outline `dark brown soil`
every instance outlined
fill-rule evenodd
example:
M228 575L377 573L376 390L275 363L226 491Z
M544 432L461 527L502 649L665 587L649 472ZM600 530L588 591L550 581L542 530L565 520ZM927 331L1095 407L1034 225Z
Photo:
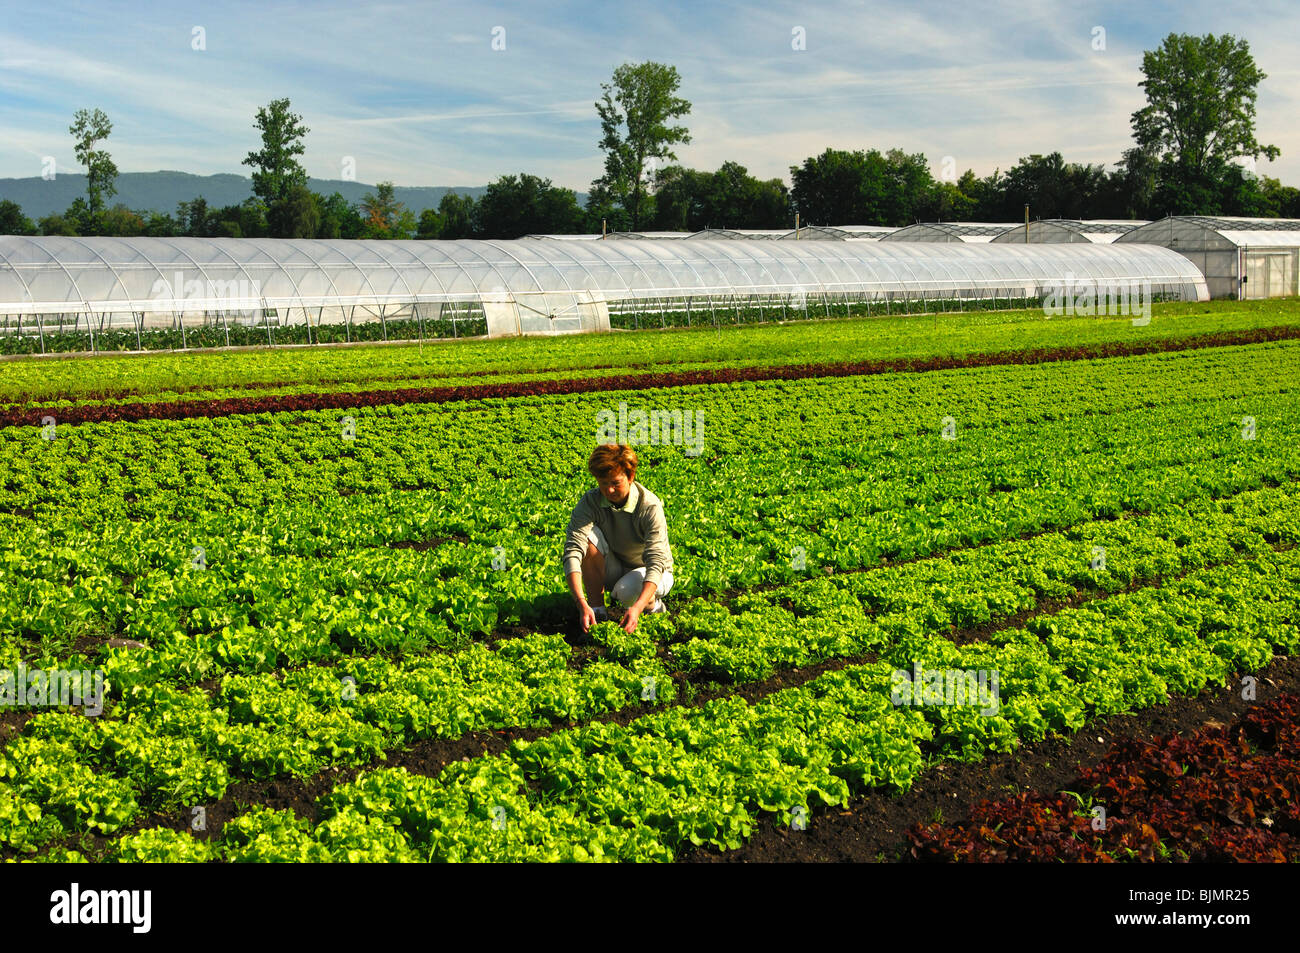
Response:
M37 712L33 711L18 711L8 707L0 707L0 747L11 738L16 737L22 732L27 723Z
M1300 657L1280 656L1258 674L1256 702L1245 702L1240 696L1240 678L1231 679L1227 688L1207 689L1194 698L1175 698L1167 705L1098 720L1071 736L1050 737L1042 742L1024 745L1011 754L994 754L977 763L944 762L925 772L904 795L894 796L881 792L855 799L845 807L811 811L804 831L795 831L771 815L756 827L751 840L737 851L721 852L710 849L693 849L678 857L678 862L862 862L907 860L906 830L916 823L965 819L976 802L1031 790L1052 794L1065 789L1077 778L1080 766L1094 764L1106 754L1115 740L1124 736L1148 741L1156 736L1191 732L1210 724L1228 724L1254 704L1300 689Z

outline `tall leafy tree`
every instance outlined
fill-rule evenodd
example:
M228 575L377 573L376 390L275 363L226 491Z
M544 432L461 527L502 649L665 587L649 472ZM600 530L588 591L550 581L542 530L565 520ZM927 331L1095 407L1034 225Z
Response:
M744 166L728 160L714 173L671 166L658 170L655 181L655 229L696 231L707 227L724 228L780 228L790 223L788 190L780 179L761 181L750 175Z
M176 216L177 228L181 235L193 237L211 237L211 220L213 216L204 197L200 196L190 201L182 201L178 203Z
M818 156L806 158L801 166L791 166L792 189L791 197L804 225L863 224L887 224L867 220L864 193L869 175L867 155L862 151L847 151L828 148Z
M117 193L114 181L119 172L107 151L99 147L111 133L112 125L106 114L97 108L92 111L78 110L74 115L74 123L68 128L75 141L74 149L77 160L87 169L87 202L91 217L103 212L105 199Z
M9 235L36 235L37 228L36 224L24 214L21 208L17 203L7 200L0 200L0 234Z
M364 221L357 210L340 192L336 191L327 197L316 195L320 219L320 225L317 236L321 238L332 238L355 239L361 237L364 230Z
M321 219L318 197L302 182L295 181L281 199L269 207L267 213L268 226L273 237L290 238L315 238L319 230Z
M435 207L425 208L418 220L416 238L420 240L436 240L442 238L444 223L442 217Z
M70 216L56 212L41 218L38 223L41 235L48 236L75 236L79 234L76 220Z
M365 238L394 238L393 230L406 210L406 205L396 200L396 187L390 182L381 182L374 186L374 191L361 196L361 218L365 223Z
M470 196L464 196L449 191L442 196L438 208L441 225L441 233L439 237L445 239L461 239L477 237L475 233L475 200Z
M1148 104L1131 115L1137 148L1154 157L1160 168L1159 202L1185 214L1217 211L1224 188L1233 188L1233 160L1243 156L1275 158L1281 153L1277 146L1261 144L1255 137L1257 87L1266 76L1256 65L1245 40L1230 36L1169 34L1158 49L1144 53L1140 86L1145 90Z
M310 130L302 124L302 117L291 112L289 99L283 97L257 110L255 125L261 132L262 148L249 153L242 163L253 168L252 179L254 195L267 207L267 216L273 237L288 237L282 229L301 226L303 222L302 195L295 192L296 187L306 188L307 173L297 158L306 152L302 139ZM289 200L292 193L294 208L278 208Z
M801 216L802 224L857 224L902 226L910 223L934 205L933 198L936 185L924 156L893 149L883 154L876 149L849 151L827 149L821 155L806 159L802 165L791 167L792 184L791 199Z
M1059 151L1047 155L1035 154L1022 158L997 181L995 189L996 197L989 203L990 219L996 221L1019 221L1022 216L1024 205L1028 204L1035 218L1059 218L1074 219L1096 217L1092 213L1107 182L1104 165L1067 163Z
M677 160L672 145L691 142L687 127L669 123L689 113L692 104L676 95L681 80L675 67L649 61L639 64L624 64L615 70L610 84L602 84L603 98L595 103L602 127L601 149L605 152L605 170L603 176L593 182L590 205L598 207L616 203L627 212L631 229L638 230L646 217L648 185L646 164L652 160L656 163Z
M1154 211L1154 202L1158 181L1160 162L1151 150L1136 146L1125 151L1116 169L1107 176L1106 182L1099 192L1098 199L1088 218L1149 219L1161 217L1163 212Z
M507 175L490 184L474 206L474 231L477 236L489 239L514 239L533 233L575 233L583 226L583 213L572 190L552 185L551 180L524 173L518 176Z

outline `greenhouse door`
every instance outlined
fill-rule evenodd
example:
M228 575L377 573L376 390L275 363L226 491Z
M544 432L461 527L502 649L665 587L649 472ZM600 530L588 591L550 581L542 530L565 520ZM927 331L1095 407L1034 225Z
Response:
M1245 273L1247 278L1243 298L1254 299L1279 297L1296 294L1296 273L1295 253L1288 251L1252 251L1246 252Z

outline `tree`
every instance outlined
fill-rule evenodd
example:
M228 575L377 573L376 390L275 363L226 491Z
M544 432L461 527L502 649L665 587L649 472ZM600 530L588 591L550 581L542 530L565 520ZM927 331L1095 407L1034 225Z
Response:
M806 158L801 166L790 166L792 183L791 196L792 202L800 215L801 225L858 224L886 224L867 220L863 192L868 175L866 154L861 151L852 152L827 148L820 156Z
M10 200L0 200L0 234L9 235L35 235L37 230L36 224L22 212L21 206Z
M75 221L60 213L53 213L39 220L40 233L44 236L77 236L79 232Z
M788 190L780 179L761 181L749 175L744 166L728 160L713 174L672 165L659 170L655 179L655 229L697 231L707 227L724 228L781 228L790 222Z
M702 210L708 221L696 227L719 227L741 229L780 228L789 221L789 193L783 182L778 179L761 181L750 175L745 167L734 161L725 161L710 178Z
M1261 178L1260 187L1268 208L1267 215L1288 218L1300 218L1300 189L1289 186L1283 186L1279 180L1266 176Z
M306 149L301 140L310 130L301 124L302 117L290 112L290 100L285 98L273 101L267 106L258 109L254 125L261 131L262 149L248 154L243 163L252 167L253 192L266 207L273 237L286 237L278 230L291 222L301 225L303 214L301 193L295 196L296 209L280 209L276 208L288 200L296 185L306 187L307 173L295 157L303 155Z
M97 144L106 140L113 126L105 113L97 108L92 111L78 110L74 115L74 123L68 128L75 141L74 151L77 159L87 170L88 207L92 215L96 215L104 209L104 199L117 193L114 181L119 172L108 152L96 148Z
M916 219L924 221L968 221L977 219L978 200L962 187L962 183L976 181L973 173L969 169L957 183L945 182L937 182L926 198L916 206Z
M1035 154L1022 158L997 182L989 201L989 221L1019 221L1022 216L1024 205L1029 204L1033 217L1044 219L1060 218L1075 219L1094 217L1093 212L1107 183L1104 165L1067 163L1058 151L1047 155Z
M436 208L431 207L425 209L421 214L418 221L416 238L420 240L436 240L441 238L444 227L444 220Z
M74 234L83 235L92 235L97 234L98 218L85 197L76 196L62 217L75 229Z
M595 234L609 232L630 231L631 221L628 211L615 201L606 190L594 190L589 193L585 210L585 221L584 232Z
M266 209L260 199L250 195L242 204L227 206L208 216L208 229L213 237L266 237L269 231Z
M802 166L791 166L792 183L791 199L801 216L801 224L860 224L902 226L915 221L918 215L935 204L932 198L936 185L923 154L909 155L895 148L883 154L876 150L850 152L828 148L820 156L807 158Z
M211 235L209 217L210 213L205 199L200 196L191 201L178 203L176 217L178 230L181 235L193 237L207 237Z
M315 238L321 222L317 199L314 193L310 191L304 182L295 181L289 188L283 198L269 207L267 213L268 228L272 236L283 238Z
M438 207L438 211L442 224L442 233L440 237L444 239L463 239L476 237L474 229L475 215L475 202L472 196L462 196L453 192L448 192L443 195Z
M169 215L164 213L150 212L145 222L144 235L150 237L172 237L178 235L178 229L175 220Z
M320 225L317 237L324 238L332 238L355 239L360 237L363 231L363 221L355 207L340 193L335 191L328 198L316 195L320 219Z
M111 208L103 211L96 216L96 226L95 233L101 235L126 237L143 235L146 229L146 222L142 215L130 209L121 202Z
M360 204L360 211L364 229L363 237L376 239L407 238L417 228L414 216L403 204L395 199L395 185L390 181L377 183L376 193L366 193Z
M485 239L516 239L528 234L545 233L577 233L583 225L583 213L572 190L552 185L551 180L524 173L518 176L506 175L491 183L474 206L474 234Z
M1131 115L1137 148L1154 157L1160 168L1162 200L1173 203L1176 211L1186 214L1212 210L1225 186L1230 188L1233 160L1242 156L1276 158L1281 154L1277 146L1260 144L1255 137L1257 85L1267 77L1255 64L1247 42L1228 35L1199 37L1170 33L1158 50L1144 52L1142 68L1147 105Z
M1091 217L1126 219L1153 219L1159 217L1154 208L1159 171L1159 161L1150 150L1136 146L1124 151L1122 158L1115 171L1110 173L1098 196L1097 204Z
M675 95L681 81L676 68L652 61L635 65L626 63L615 70L611 84L602 84L603 98L595 104L602 126L601 148L605 153L605 173L592 184L592 198L596 205L616 203L628 212L632 231L640 228L647 191L646 162L678 159L670 147L676 143L690 143L690 135L684 126L668 125L668 121L690 113L691 103Z

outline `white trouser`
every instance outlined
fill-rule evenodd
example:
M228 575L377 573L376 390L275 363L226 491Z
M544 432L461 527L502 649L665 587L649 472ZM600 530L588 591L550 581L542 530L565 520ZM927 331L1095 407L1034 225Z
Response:
M614 599L626 606L630 605L638 599L643 588L647 571L645 567L627 569L615 554L610 552L607 541L599 527L593 526L588 537L605 559L605 588ZM673 576L671 571L664 571L657 586L656 597L660 597L668 593L672 586Z

